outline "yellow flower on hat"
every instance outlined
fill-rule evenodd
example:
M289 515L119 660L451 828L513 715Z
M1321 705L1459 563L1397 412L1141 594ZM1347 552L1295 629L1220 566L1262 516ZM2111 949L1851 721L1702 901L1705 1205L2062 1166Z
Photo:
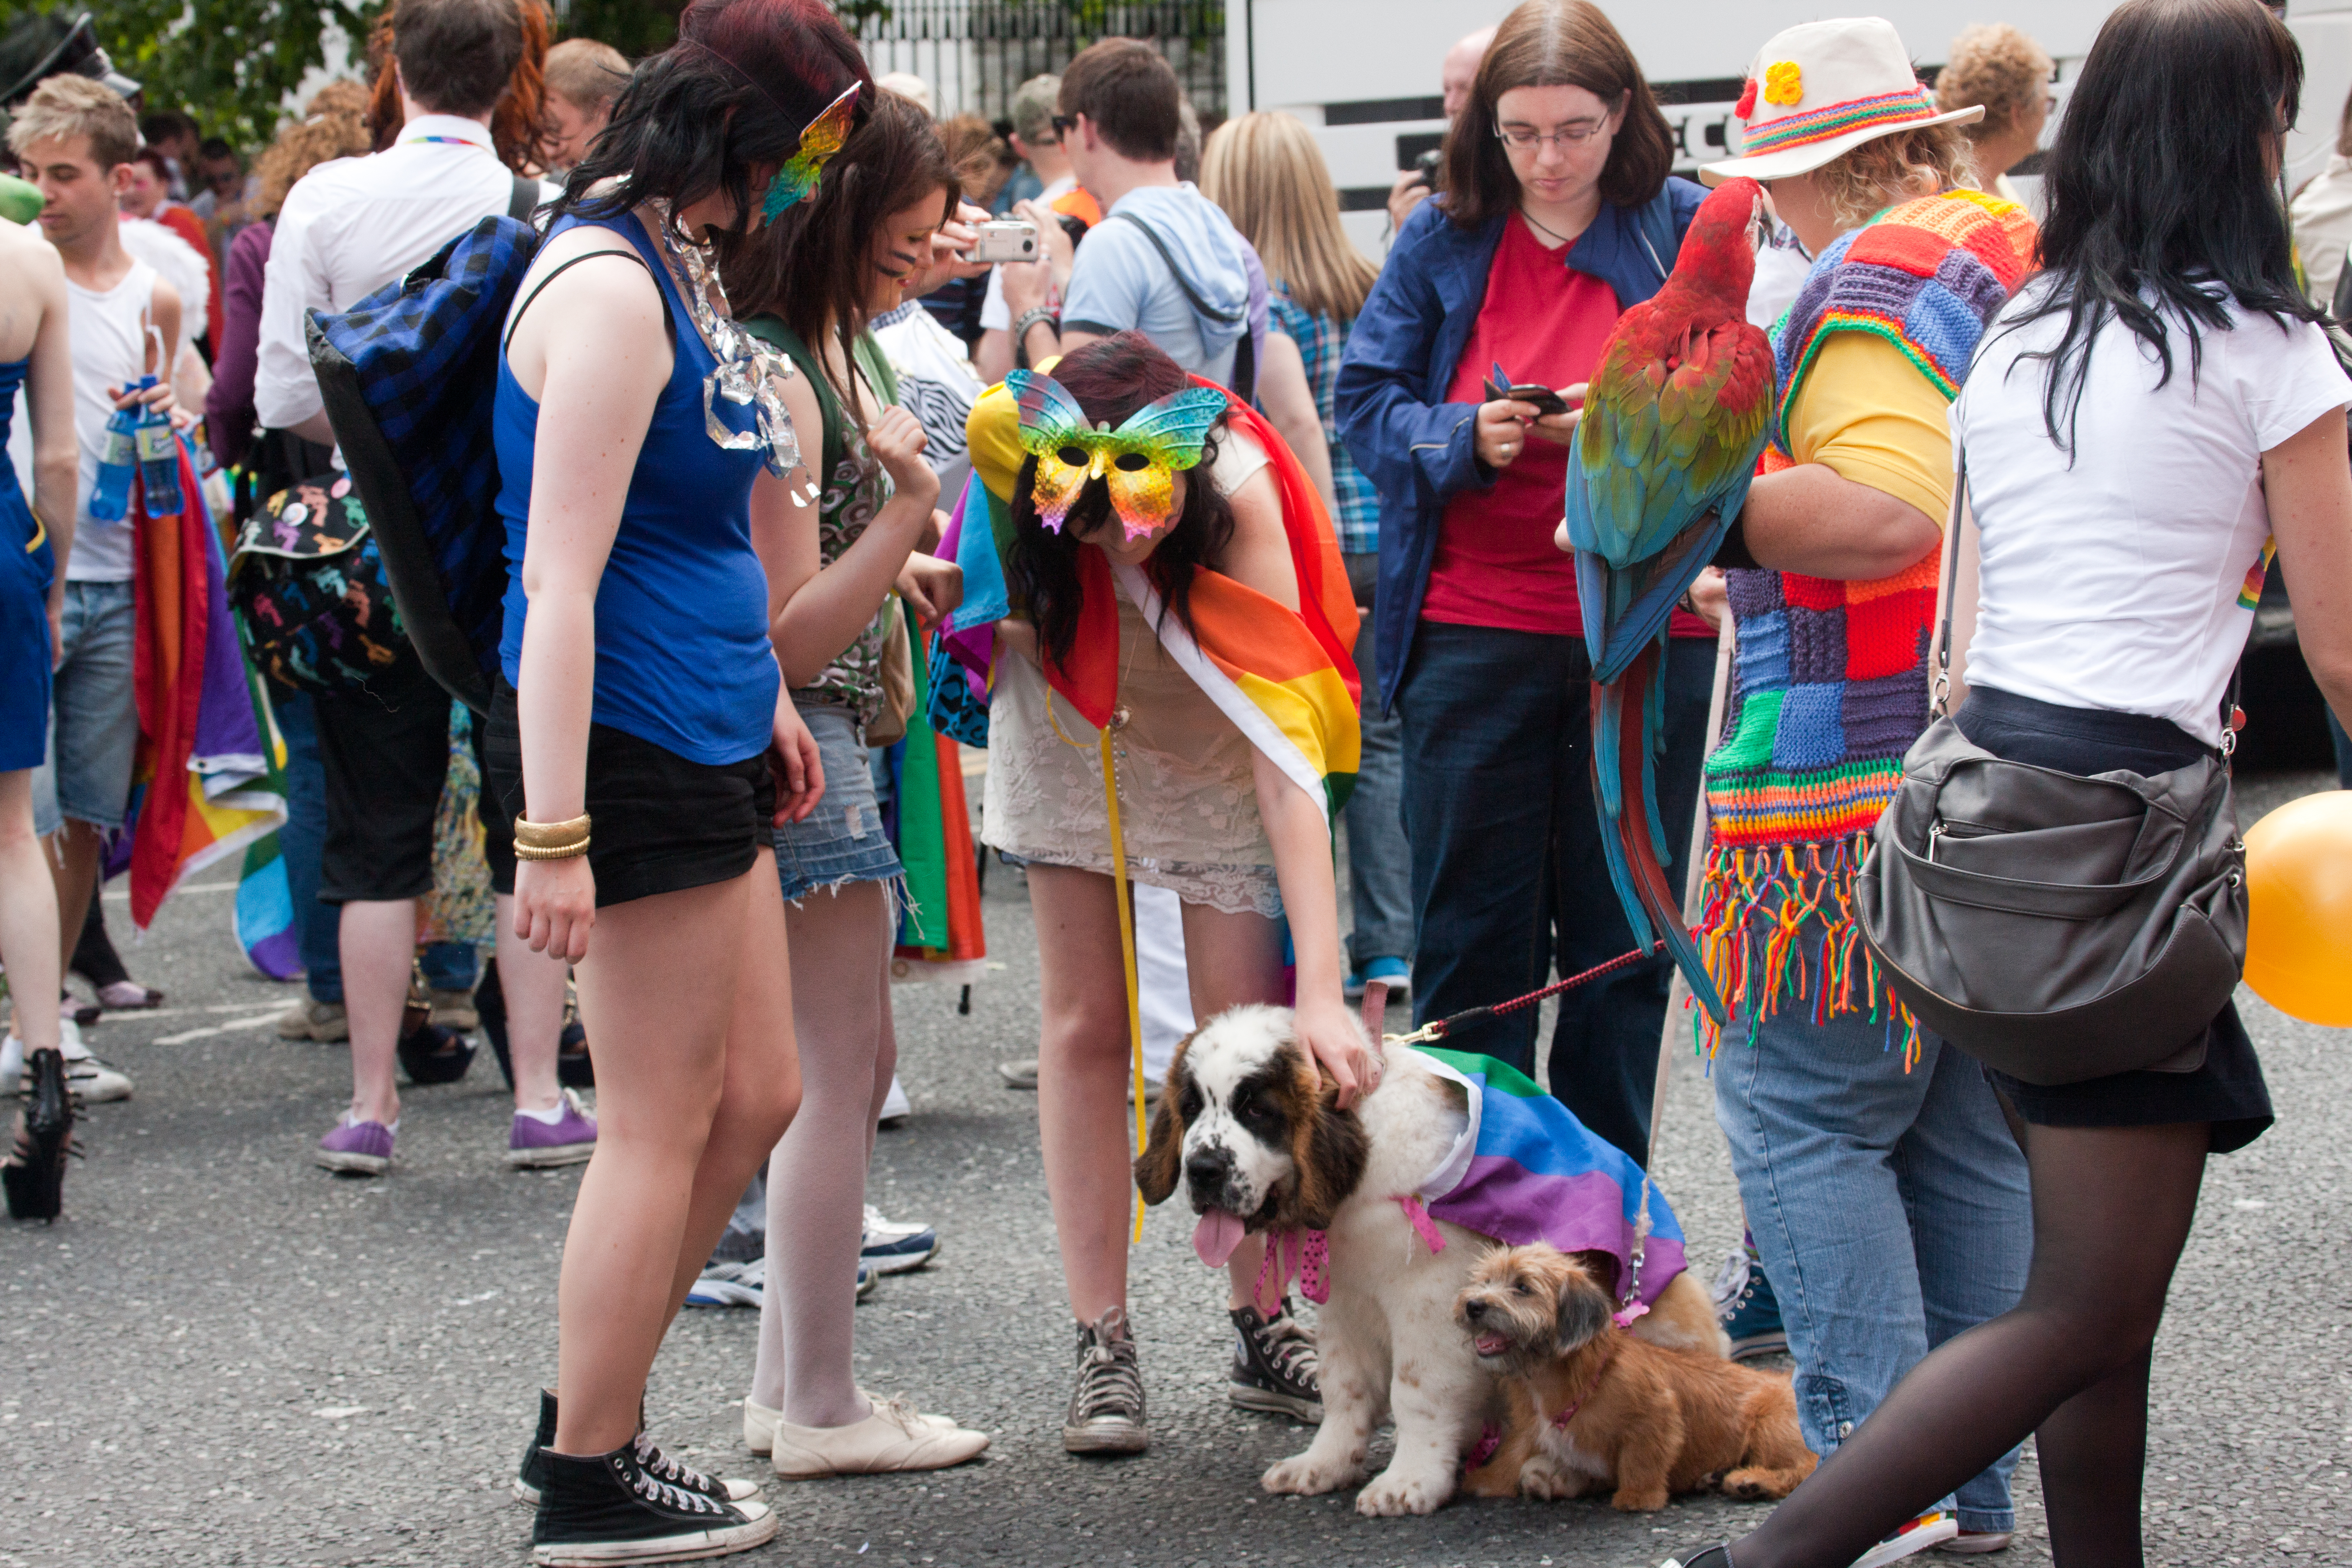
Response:
M1801 100L1802 94L1801 68L1797 61L1785 60L1772 63L1766 71L1763 96L1766 102L1785 107L1793 106Z

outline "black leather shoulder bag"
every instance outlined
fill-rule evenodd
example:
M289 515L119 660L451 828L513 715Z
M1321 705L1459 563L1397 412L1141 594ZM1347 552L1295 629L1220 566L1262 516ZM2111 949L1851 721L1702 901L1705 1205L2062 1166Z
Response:
M2225 750L2152 778L2121 769L2087 777L2003 760L1969 742L1948 711L1953 606L1967 481L1964 454L1949 524L1954 542L1943 580L1934 721L1907 753L1898 792L1874 828L1872 849L1856 880L1856 905L1864 937L1894 991L1922 1025L1997 1070L2032 1084L2059 1085L2134 1069L2191 1070L2202 1062L2206 1027L2230 1000L2242 973L2248 917L2242 858Z

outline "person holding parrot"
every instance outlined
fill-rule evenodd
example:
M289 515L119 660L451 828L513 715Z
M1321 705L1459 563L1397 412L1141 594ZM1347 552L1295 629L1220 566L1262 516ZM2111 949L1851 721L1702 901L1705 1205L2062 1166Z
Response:
M1826 1459L1931 1348L2014 1305L2023 1283L2032 1229L2023 1159L1977 1065L1915 1026L1879 981L1853 914L1853 882L1873 824L1900 779L1904 755L1929 721L1927 653L1954 467L1947 414L1986 327L2032 266L2034 227L2020 207L1972 189L1961 125L1981 109L1937 113L1892 25L1858 18L1805 24L1777 35L1758 53L1738 107L1739 154L1700 171L1742 216L1759 183L1817 261L1771 341L1779 394L1757 434L1769 442L1753 483L1734 472L1748 405L1702 373L1721 342L1739 363L1739 332L1660 331L1654 399L1617 359L1597 379L1567 507L1580 578L1601 603L1593 672L1637 700L1661 603L1706 550L1725 564L1736 635L1723 736L1706 763L1711 836L1696 947L1704 965L1699 1026L1717 1060L1717 1108L1764 1271L1774 1286L1793 1357L1800 1420L1809 1446ZM1874 1563L1942 1542L1957 1551L1997 1551L2011 1539L2010 1453L1958 1487L1957 1505L1914 1519ZM1619 770L1627 880L1670 941L1679 910L1640 855L1640 757L1625 754ZM1658 306L1679 300L1688 256Z
M1623 313L1660 294L1706 194L1672 177L1673 137L1622 36L1588 0L1528 0L1502 22L1447 136L1439 193L1407 219L1354 328L1335 388L1341 438L1381 495L1381 558L1374 614L1378 689L1365 699L1403 720L1404 803L1418 938L1412 984L1417 1023L1500 1002L1619 956L1636 944L1616 899L1587 755L1592 665L1577 565L1554 547L1578 401ZM1647 1156L1648 1113L1672 963L1654 957L1563 995L1550 1047L1550 1084L1580 1121L1639 1162ZM1706 740L1714 631L1675 603L1679 586L1663 600L1668 646L1653 670L1660 844L1686 844ZM1531 1008L1454 1037L1455 1042L1534 1074L1536 1014Z

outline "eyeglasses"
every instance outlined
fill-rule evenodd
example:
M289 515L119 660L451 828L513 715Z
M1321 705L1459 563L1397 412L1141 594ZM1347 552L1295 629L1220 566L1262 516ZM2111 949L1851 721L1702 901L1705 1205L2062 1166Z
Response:
M1546 142L1558 142L1564 148L1583 144L1606 129L1607 122L1605 119L1571 121L1549 133L1539 132L1532 126L1523 124L1497 125L1495 132L1510 149L1522 152L1530 151Z

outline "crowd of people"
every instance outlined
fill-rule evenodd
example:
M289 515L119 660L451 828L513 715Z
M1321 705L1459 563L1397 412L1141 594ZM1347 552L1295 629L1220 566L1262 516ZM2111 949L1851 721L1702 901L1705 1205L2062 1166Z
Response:
M1945 716L1977 753L2070 775L2166 775L2229 752L2231 675L2273 562L2293 574L2302 652L2334 711L2352 714L2352 395L2327 330L2347 241L2352 142L2300 193L2281 184L2303 73L2294 38L2256 0L2127 0L2104 25L2053 131L2051 58L2012 26L1963 33L1929 89L1886 21L1811 21L1761 44L1724 155L1690 179L1633 51L1591 0L1530 0L1444 58L1444 146L1396 181L1381 259L1351 246L1314 135L1278 111L1204 121L1151 43L1108 38L1011 92L1006 121L939 113L919 79L881 75L815 0L692 0L671 46L640 61L553 29L538 0L396 0L371 38L372 79L327 84L252 158L71 48L5 108L29 222L0 222L0 392L15 458L0 477L0 950L16 1013L0 1076L24 1098L2 1173L13 1215L54 1217L73 1107L133 1092L79 1037L98 1012L157 1005L109 945L96 889L135 823L134 766L160 744L136 693L163 593L150 541L192 516L244 629L253 707L286 897L282 956L254 962L303 986L278 1034L349 1047L352 1091L310 1157L357 1181L395 1173L402 1083L458 1077L488 1033L514 1096L507 1165L583 1166L555 1304L561 1351L517 1479L541 1563L650 1562L753 1548L779 1528L757 1486L686 1467L644 1429L646 1378L682 1306L756 1306L743 1441L784 1479L936 1469L974 1458L990 1437L856 1384L854 1302L940 1242L865 1203L877 1125L902 1112L890 984L925 917L912 875L964 834L955 741L987 750L980 836L1024 875L1040 950L1038 1051L1000 1070L1035 1095L1075 1353L1065 1447L1132 1455L1152 1441L1126 1277L1140 1120L1192 1024L1248 1003L1278 1005L1341 1114L1380 1089L1386 1054L1350 1005L1384 989L1427 1024L1580 975L1540 1043L1535 1007L1479 1016L1445 1040L1535 1079L1596 1136L1643 1164L1675 963L1635 942L1595 773L1595 581L1560 524L1587 390L1626 313L1666 290L1708 186L1747 179L1764 194L1745 319L1772 333L1769 441L1723 542L1660 625L1654 840L1689 844L1694 934L1726 1016L1698 1024L1748 1228L1716 1288L1732 1354L1789 1353L1801 1431L1822 1467L1748 1537L1681 1557L1682 1568L1832 1568L2009 1546L2018 1446L2035 1433L2056 1561L2136 1563L2150 1349L2208 1158L2259 1138L2273 1109L2233 1005L2152 1067L2052 1085L2000 1073L1917 1022L1865 944L1860 883L1879 819ZM485 333L480 513L498 538L481 694L463 701L394 604L352 473L354 428L320 378L320 322L471 243L514 245L512 299ZM1258 1235L1223 1250L1234 1405L1313 1423L1322 1413L1317 1341ZM332 562L307 644L285 622L305 570ZM975 254L1009 228L1034 258Z

